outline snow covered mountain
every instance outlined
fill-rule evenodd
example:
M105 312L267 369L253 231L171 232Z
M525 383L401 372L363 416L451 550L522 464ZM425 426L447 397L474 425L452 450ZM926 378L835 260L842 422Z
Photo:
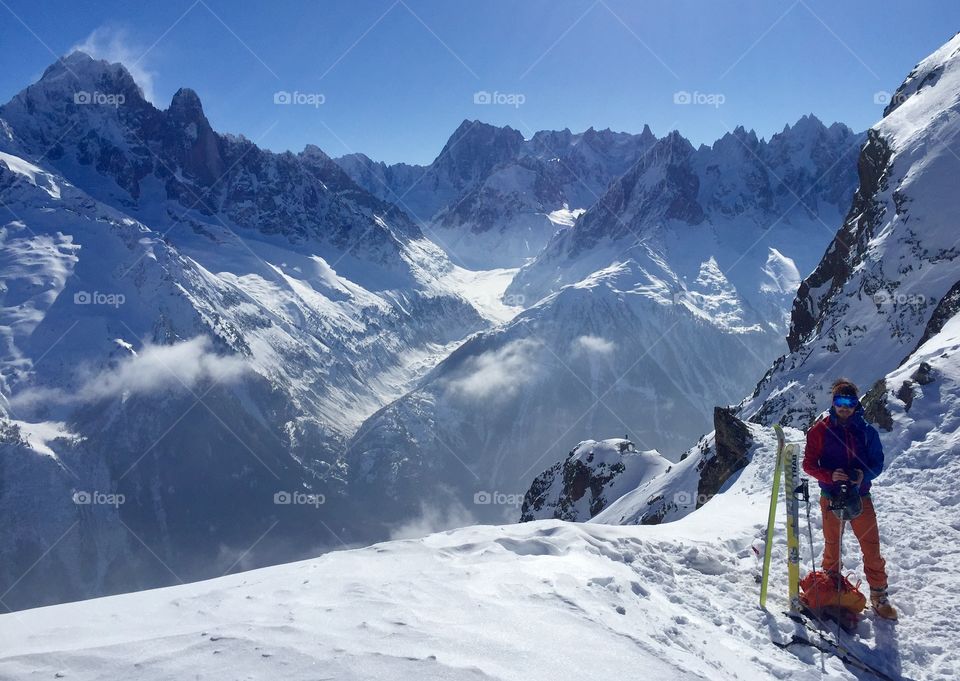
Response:
M538 258L520 270L506 294L538 301L508 323L473 337L428 374L413 391L370 417L349 444L352 485L395 503L397 516L413 514L425 504L464 506L479 520L494 521L517 517L517 506L536 475L568 453L571 442L624 433L643 450L656 449L673 461L712 426L715 405L737 403L783 348L788 306L800 278L798 266L811 271L830 236L825 220L837 224L854 188L855 153L861 137L838 123L829 128L807 116L766 143L740 128L712 146L696 150L676 132L658 142L569 229L555 236ZM476 504L471 499L490 490L502 491L514 505Z
M615 181L573 229L557 234L533 262L523 268L508 291L535 301L562 286L576 282L605 266L630 259L634 250L654 246L682 279L694 279L711 254L746 306L761 312L781 306L780 297L792 294L797 272L810 271L847 207L856 185L855 156L864 138L838 122L828 128L810 114L765 142L740 126L711 145L696 149L676 131L657 141L629 171Z
M525 495L520 518L521 522L547 518L584 522L591 518L613 501L652 478L657 477L670 468L670 463L654 450L643 452L637 451L633 443L624 439L610 439L599 442L589 440L578 444L563 461L556 464L537 477Z
M593 204L615 178L625 172L657 140L647 126L640 135L591 129L575 135L568 130L536 132L529 140L512 128L465 120L455 131L436 159L426 167L378 164L362 154L352 154L336 160L356 182L385 201L394 202L423 224L427 234L445 249L453 261L472 269L518 267L537 254L557 230L568 228L581 212Z
M454 266L401 211L362 190L319 149L309 147L299 155L266 153L247 140L212 132L195 93L180 89L166 111L147 103L125 68L75 53L50 66L41 79L0 108L0 200L5 209L0 231L0 506L5 521L0 529L0 592L7 607L14 608L221 574L229 569L291 559L346 541L378 539L365 528L367 503L345 497L344 443L366 416L399 395L463 337L490 324L446 281Z
M858 163L860 184L846 218L814 271L801 284L793 305L788 343L790 352L775 361L752 394L736 407L735 414L754 423L743 424L731 411L716 409L715 430L684 455L680 463L646 481L612 503L606 496L590 510L591 522L622 524L657 523L682 517L703 504L704 465L713 450L734 452L718 458L729 461L710 486L715 490L746 462L745 444L756 437L757 424L783 423L805 428L829 406L829 387L838 375L850 376L868 390L864 400L867 416L882 432L890 472L878 481L879 489L901 490L904 480L918 482L930 503L947 503L949 528L960 528L949 486L958 473L951 453L958 445L956 403L957 314L960 310L960 274L954 261L960 253L950 218L960 207L948 188L960 156L958 143L960 99L960 33L911 71L878 124L869 130ZM554 486L541 493L537 484L552 479L559 467L568 467L569 458L541 474L527 498L546 505L544 518L563 511L563 496L571 494L570 480L564 479L559 503L550 501ZM623 466L603 480L608 485L624 474ZM608 455L600 466L606 471L618 465ZM587 222L586 218L561 239L570 239Z
M958 309L960 247L953 217L960 213L960 198L952 188L960 160L960 37L956 37L919 64L898 89L882 120L871 129L858 163L860 184L849 212L818 266L801 284L793 305L787 354L778 359L740 409L742 415L762 423L783 422L805 427L828 406L829 386L836 375L846 375L867 390L888 373L913 363L923 344L934 343ZM874 394L884 394L882 386Z

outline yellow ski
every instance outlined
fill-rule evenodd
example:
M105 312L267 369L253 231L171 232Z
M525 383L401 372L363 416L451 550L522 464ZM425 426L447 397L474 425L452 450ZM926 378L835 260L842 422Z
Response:
M777 433L778 444L774 469L773 484L769 507L764 553L760 597L760 608L765 608L774 531L779 493L781 472L784 467L783 459L784 455L783 434L779 426L774 426Z
M797 495L799 488L798 448L796 444L785 444L783 429L776 425L779 446L783 449L784 479L784 495L786 503L787 519L786 525L787 533L788 589L790 613L800 613L801 606L799 598L799 578L800 546L798 530L799 524L799 500Z

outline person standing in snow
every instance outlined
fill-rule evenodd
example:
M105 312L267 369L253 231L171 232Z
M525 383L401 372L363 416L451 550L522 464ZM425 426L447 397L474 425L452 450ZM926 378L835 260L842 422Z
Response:
M841 377L832 386L832 406L828 415L817 422L808 431L802 469L818 481L821 491L820 504L823 518L824 550L822 566L827 573L840 575L840 549L841 520L831 507L846 503L850 523L861 547L865 573L870 588L871 604L879 616L889 619L897 619L897 612L888 600L885 561L881 554L879 530L870 492L871 482L882 470L884 457L878 431L865 421L856 385ZM841 498L845 487L852 498L847 500ZM862 505L862 509L857 516L856 508Z

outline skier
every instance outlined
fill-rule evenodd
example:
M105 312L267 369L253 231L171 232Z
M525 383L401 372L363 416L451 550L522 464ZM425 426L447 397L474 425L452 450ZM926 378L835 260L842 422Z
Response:
M864 420L856 385L842 377L833 383L832 390L833 403L828 415L813 425L808 432L802 470L819 481L821 491L820 504L823 518L824 550L822 568L836 577L840 574L840 554L841 516L848 518L860 545L873 608L880 617L897 620L897 612L888 600L885 561L881 554L879 531L870 493L871 481L881 473L883 465L883 451L877 430ZM833 510L838 507L839 517ZM845 490L849 496L843 498Z

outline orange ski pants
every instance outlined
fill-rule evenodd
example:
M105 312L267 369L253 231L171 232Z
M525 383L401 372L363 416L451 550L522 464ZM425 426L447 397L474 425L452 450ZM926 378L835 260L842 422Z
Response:
M885 568L885 561L881 554L879 531L874 507L870 496L864 496L862 500L863 508L862 513L856 518L848 522L859 542L863 557L864 571L870 588L880 589L887 586L887 576ZM840 545L841 521L830 509L830 499L821 495L820 504L823 518L824 550L822 566L825 571L840 572Z

